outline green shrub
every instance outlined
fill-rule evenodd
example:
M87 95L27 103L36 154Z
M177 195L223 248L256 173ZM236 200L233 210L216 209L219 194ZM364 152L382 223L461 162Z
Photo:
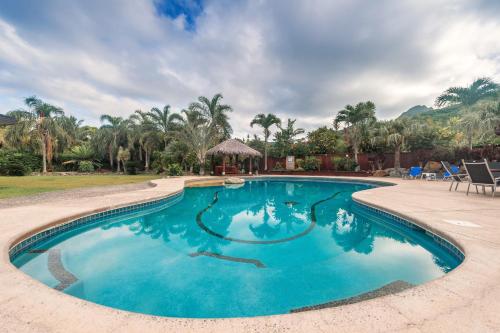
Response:
M16 173L18 176L20 172L22 174L21 169L24 170L24 174L31 173L32 170L37 170L37 171L41 169L41 158L37 156L30 153L13 151L14 150L0 149L0 175L14 175L11 173ZM18 164L23 165L19 168ZM11 169L11 171L8 170Z
M304 167L304 160L302 159L296 159L295 164L296 162L296 168L299 169L303 169Z
M331 158L334 170L339 171L343 170L344 168L344 162L345 158L339 156L335 156Z
M132 175L136 175L137 173L138 162L136 161L128 161L126 162L125 163L125 170L127 174Z
M169 165L167 169L167 174L170 176L179 176L183 175L183 171L181 166L177 163L172 163L174 164Z
M336 171L353 171L357 168L357 163L352 159L348 157L342 157L336 156L332 158L332 162Z
M79 172L83 172L87 173L94 172L94 166L93 162L89 161L80 161L78 166L78 170Z
M0 175L17 176L23 176L31 173L32 169L32 166L38 166L37 160L36 156L30 154L11 151L4 150L0 150Z
M279 171L284 170L284 169L283 165L279 162L276 162L276 163L273 168L273 170Z
M23 163L22 159L16 158L12 158L7 161L6 166L7 175L12 176L23 176L27 175L31 173L31 169Z
M308 171L320 170L320 165L321 161L315 157L313 156L307 156L304 161L303 168Z

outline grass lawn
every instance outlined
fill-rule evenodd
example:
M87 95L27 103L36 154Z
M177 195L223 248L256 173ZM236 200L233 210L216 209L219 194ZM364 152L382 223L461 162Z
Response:
M96 186L129 184L148 181L148 180L160 178L162 176L154 175L84 175L80 176L35 176L13 177L0 176L0 199L52 191L88 187Z

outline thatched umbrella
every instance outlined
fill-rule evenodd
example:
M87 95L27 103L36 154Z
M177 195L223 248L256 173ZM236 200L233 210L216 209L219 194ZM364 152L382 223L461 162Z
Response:
M239 155L246 156L250 157L250 162L249 173L252 174L252 157L261 157L262 155L260 152L246 145L238 140L234 139L228 139L207 151L207 155L210 156L219 155L223 156L223 169L222 173L225 174L225 163L224 156Z
M0 114L0 125L12 125L16 123L16 119L12 117L6 116Z

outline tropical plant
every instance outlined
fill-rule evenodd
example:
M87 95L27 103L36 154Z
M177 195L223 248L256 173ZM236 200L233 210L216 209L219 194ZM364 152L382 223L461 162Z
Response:
M494 82L489 78L484 77L475 80L472 84L467 87L451 87L438 96L435 103L439 108L448 105L459 105L466 109L470 107L480 100L486 98L496 96L499 90L499 85Z
M401 151L406 145L406 141L409 136L418 131L418 123L412 123L406 118L387 121L383 121L375 123L371 132L370 145L371 143L372 150L378 152L383 151L388 148L392 150L394 154L394 168L399 169L401 164L400 161Z
M92 148L89 143L84 143L77 146L72 147L70 150L65 152L60 156L63 161L61 165L74 165L79 166L83 162L92 164L93 168L95 164L95 166L100 167L100 164L94 158L95 154Z
M126 133L128 122L121 117L116 117L105 114L100 117L101 122L104 123L101 127L102 130L99 138L101 142L107 146L108 153L111 169L113 169L114 162L113 158L117 152L120 142L121 137L123 137ZM118 166L117 171L120 171L119 161L117 161Z
M139 159L142 160L142 152L144 152L144 167L147 172L150 168L150 163L152 152L157 143L162 139L165 145L166 133L162 131L158 131L158 124L155 124L153 116L149 113L145 113L137 109L134 114L130 116L129 123L129 141L136 142L139 144ZM171 134L172 133L168 132L168 137L167 142ZM168 107L166 111L168 112Z
M498 96L500 86L489 78L479 78L467 87L452 87L443 92L436 100L436 105L440 107L450 105L458 105L461 111L461 118L456 127L465 132L468 147L472 150L474 135L481 131L488 128L489 124L483 122L488 119L489 114L484 112L484 102L491 98ZM475 105L482 101L483 105Z
M311 153L316 154L332 154L335 150L338 138L337 133L333 129L323 126L307 134L307 140L310 146Z
M78 171L81 172L87 173L94 172L94 165L91 161L87 161L83 160L85 161L80 161L78 167Z
M268 151L268 143L269 137L271 133L270 128L274 125L278 126L282 122L276 115L272 114L259 114L254 117L255 118L251 121L250 126L257 125L263 128L264 134L264 170L267 171L268 169L267 161ZM254 142L255 140L258 138L254 138Z
M130 153L129 149L124 149L121 145L118 150L117 157L117 172L121 172L120 165L121 164L123 168L123 171L126 171L125 166L128 160L129 162L130 158Z
M313 156L309 156L305 158L303 164L303 168L308 171L313 171L320 170L320 165L321 163L319 159Z
M199 97L197 102L192 103L189 107L190 110L197 112L200 117L207 121L210 127L213 127L213 135L216 136L217 141L221 141L229 138L232 133L232 128L229 122L229 118L228 113L233 111L232 107L221 103L223 97L220 93L213 96L212 99L202 96Z
M0 150L0 175L13 176L21 176L29 174L32 170L40 168L39 167L40 162L38 158L30 154L13 151Z
M164 150L166 150L169 142L175 136L175 132L179 131L183 120L182 116L176 113L170 112L170 105L166 105L161 111L159 108L154 107L147 114L151 122L157 131L159 132L164 145ZM143 122L145 117L142 117Z
M296 142L296 137L301 134L302 134L306 131L301 128L295 128L296 119L292 119L288 118L287 121L286 127L282 127L281 123L277 125L280 131L276 132L275 135L276 147L279 152L281 157L289 155L291 151L293 146Z
M332 163L335 171L354 171L358 165L357 164L353 159L348 157L349 156L343 157L339 156L336 156L332 157Z
M188 144L189 148L195 155L200 166L200 175L204 175L205 172L206 156L207 151L215 144L218 137L216 128L195 109L182 110L186 118L183 122L183 127L178 135L180 140Z
M65 132L56 119L64 114L62 109L45 102L35 96L25 98L25 103L29 109L28 111L21 109L15 110L7 113L17 119L17 123L9 128L6 134L6 140L10 141L10 144L14 146L16 142L23 143L36 143L35 145L42 155L42 172L47 173L47 165L51 166L54 150L55 141L57 135L61 135Z
M183 174L182 169L182 167L177 163L173 163L168 167L166 171L169 176L180 176Z
M369 125L373 123L376 120L375 115L375 104L370 101L365 102L360 102L354 106L350 105L346 105L344 109L338 112L334 122L334 126L337 130L341 124L344 126L344 133L347 141L353 150L355 162L358 163L358 156L361 144L367 136Z

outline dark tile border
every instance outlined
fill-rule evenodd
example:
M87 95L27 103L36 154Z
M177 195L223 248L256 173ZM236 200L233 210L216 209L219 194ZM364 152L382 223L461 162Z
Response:
M48 260L47 265L50 272L60 283L53 288L60 291L65 289L73 284L79 279L70 272L66 270L62 262L61 254L61 250L57 248L48 250Z
M199 252L195 252L188 255L191 257L206 256L224 260L235 262L243 263L252 264L259 268L264 268L266 267L260 260L229 256L224 255L206 251L203 251Z
M373 207L367 204L361 202L353 198L353 205L357 205L363 208L381 215L387 218L387 222L393 223L397 226L401 226L417 231L424 233L428 236L442 249L461 261L462 262L465 258L465 254L456 246L449 241L442 237L406 219L378 208Z
M290 310L290 313L294 313L329 308L351 304L367 300L401 292L414 286L415 285L399 280L398 280L385 285L380 288L355 296L339 300L332 301L315 305L298 308Z
M131 214L141 212L147 209L148 211L165 209L178 202L182 199L184 192L182 191L163 198L122 207L91 214L53 226L49 227L34 234L14 244L9 250L9 255L11 262L22 253L29 250L43 242L51 238L76 228L89 225L100 222L103 222L103 218L117 217L118 215Z

